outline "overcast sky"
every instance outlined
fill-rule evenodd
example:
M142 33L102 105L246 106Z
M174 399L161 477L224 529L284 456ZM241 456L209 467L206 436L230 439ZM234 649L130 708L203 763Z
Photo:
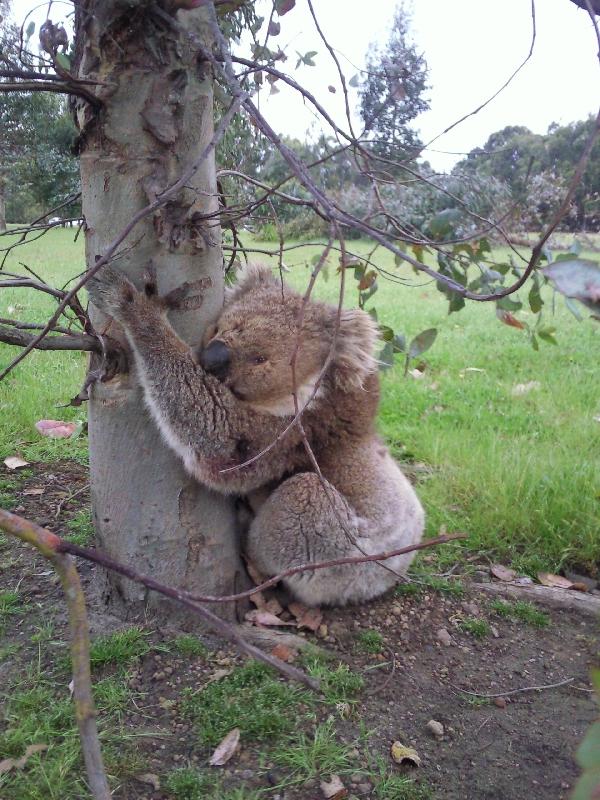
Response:
M474 110L504 83L529 51L532 35L531 0L451 0L415 0L406 4L411 11L413 37L418 49L423 52L430 69L430 110L417 119L415 125L424 141L429 141L462 116ZM506 90L490 105L435 142L424 155L438 170L449 168L459 156L443 154L435 151L467 151L485 142L489 134L507 125L524 125L541 134L551 122L567 123L594 114L600 102L600 69L596 54L598 48L589 17L569 0L538 0L536 7L537 35L533 57ZM326 36L339 54L348 79L364 65L365 53L371 43L386 41L395 3L385 0L314 0L314 6ZM341 124L344 120L340 90L333 96L326 87L339 84L334 65L315 31L305 0L298 0L295 8L283 17L281 34L273 40L290 55L284 67L316 94ZM313 135L319 128L314 116L292 92L283 88L279 94L268 96L268 89L261 92L261 108L278 131L301 137L312 127ZM316 67L301 67L294 73L297 54L316 49ZM18 19L35 4L29 0L13 0L13 15ZM70 4L55 3L52 17L56 20L59 8L68 9ZM270 8L269 0L258 0L258 8ZM358 99L353 90L351 99Z

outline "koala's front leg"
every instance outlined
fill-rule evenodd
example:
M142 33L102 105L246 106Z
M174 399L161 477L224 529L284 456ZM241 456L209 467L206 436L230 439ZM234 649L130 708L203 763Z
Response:
M141 293L120 271L105 267L87 283L92 302L122 325L133 352L139 378L143 386L146 401L166 441L182 458L188 470L201 481L218 490L229 492L246 492L280 476L289 466L289 448L297 446L298 432L290 431L281 445L271 451L268 458L261 459L250 466L227 473L222 470L238 465L267 447L284 427L286 420L277 420L246 407L236 399L228 389L204 371L194 359L189 347L175 333L166 319L166 304L152 293Z

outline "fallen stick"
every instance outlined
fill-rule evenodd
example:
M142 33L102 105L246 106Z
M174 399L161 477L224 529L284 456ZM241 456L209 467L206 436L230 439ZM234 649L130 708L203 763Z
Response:
M507 597L515 599L533 601L554 608L573 611L596 617L600 617L600 598L580 591L535 585L521 586L509 582L505 583L476 583L471 585L472 589L493 595Z
M472 696L487 699L502 698L521 693L526 692L547 690L560 687L572 683L574 680L573 676L558 682L551 684L524 687L504 692L494 693L482 693L463 689L453 684L449 684L457 691Z

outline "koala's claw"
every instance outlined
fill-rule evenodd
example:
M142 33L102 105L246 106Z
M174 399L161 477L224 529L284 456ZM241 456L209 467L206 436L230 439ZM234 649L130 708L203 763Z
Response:
M97 308L118 319L122 309L133 303L137 294L137 290L129 280L122 272L107 265L86 282L86 287L91 301Z

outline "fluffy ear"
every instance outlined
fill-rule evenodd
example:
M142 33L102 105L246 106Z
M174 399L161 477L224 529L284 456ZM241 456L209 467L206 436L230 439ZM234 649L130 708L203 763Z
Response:
M262 264L249 263L242 266L236 273L237 281L225 289L225 304L227 305L238 300L246 293L258 287L279 286L278 278L273 274L272 270L269 266Z
M360 309L349 309L341 312L334 359L335 380L339 387L346 391L357 388L362 388L365 380L370 374L377 371L378 363L375 354L379 333L377 324L370 315Z

